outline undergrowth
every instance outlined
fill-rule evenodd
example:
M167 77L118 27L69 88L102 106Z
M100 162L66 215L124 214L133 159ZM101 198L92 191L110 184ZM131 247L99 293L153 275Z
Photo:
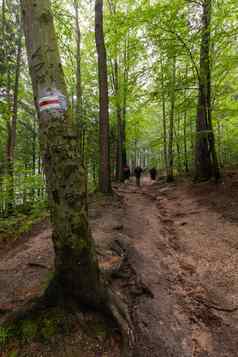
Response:
M9 357L18 357L23 356L22 351L25 351L26 346L30 346L32 344L40 344L43 346L56 346L61 340L61 342L68 336L82 336L79 340L82 345L80 348L83 350L86 346L90 346L93 348L99 348L98 342L103 346L105 342L110 340L112 336L116 331L114 326L111 325L99 316L91 314L79 312L69 309L65 309L61 307L55 307L30 315L24 319L0 328L0 356Z
M27 212L15 212L15 214L8 217L0 217L0 244L5 242L17 240L15 239L19 238L23 234L27 232L31 229L33 225L39 222L45 218L49 216L49 213L45 204L37 207L35 207Z

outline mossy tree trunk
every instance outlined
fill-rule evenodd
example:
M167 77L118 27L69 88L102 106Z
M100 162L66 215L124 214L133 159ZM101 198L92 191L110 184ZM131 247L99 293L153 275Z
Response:
M94 245L88 225L86 176L80 158L80 151L75 128L73 126L72 114L69 105L64 76L60 59L49 0L21 0L24 27L30 72L32 81L35 102L38 113L40 133L40 145L46 178L47 190L53 228L53 240L55 252L55 265L56 271L54 280L61 289L62 294L67 297L74 297L89 305L98 306L102 303L104 290L101 283ZM52 93L56 91L66 98L67 106L61 110L51 109L40 111L39 100L45 92Z

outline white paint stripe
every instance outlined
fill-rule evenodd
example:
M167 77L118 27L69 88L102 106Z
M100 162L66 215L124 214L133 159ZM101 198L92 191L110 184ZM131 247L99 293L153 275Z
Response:
M41 97L39 100L39 104L40 104L45 101L54 100L59 100L58 96L44 96L46 97Z

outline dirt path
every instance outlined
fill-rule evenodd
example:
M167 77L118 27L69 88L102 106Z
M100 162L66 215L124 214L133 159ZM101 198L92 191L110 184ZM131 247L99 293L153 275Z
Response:
M32 231L32 236L28 238L22 237L22 241L17 243L12 249L7 251L5 255L2 251L0 258L0 315L21 308L27 307L30 302L42 294L42 290L47 284L54 266L53 245L50 238L51 234L51 229L49 223L43 221L42 224L38 224Z
M139 298L136 302L133 313L135 323L137 327L137 348L135 356L151 357L184 356L188 357L223 356L230 357L238 355L238 243L238 223L232 223L207 205L202 204L202 195L197 196L194 192L190 192L190 186L181 184L177 186L144 185L140 193L131 186L121 192L125 200L126 206L126 214L124 220L125 231L136 251L130 257L131 263L147 288L151 291L153 298ZM207 198L208 204L210 199L208 193Z
M138 189L132 184L116 187L120 199L96 199L90 206L90 219L101 267L106 269L116 267L115 272L124 258L122 268L113 276L111 284L124 295L129 307L134 325L136 340L133 357L238 357L238 225L238 186L236 180L227 186L202 185L194 186L188 183L173 185L158 183L151 185L149 181L145 180L143 187ZM51 231L49 226L43 226L29 238L1 256L0 269L0 318L13 309L29 304L34 297L41 294L53 269L53 251L50 236ZM103 355L100 351L104 349L104 341L96 342L90 353L79 349L80 344L76 341L73 355L83 357L106 356L111 357L118 356L118 344L112 336ZM39 348L39 356L64 356L64 351L54 352L52 345L51 354L44 354L44 349ZM76 329L72 338L76 340L81 330ZM86 337L81 334L81 343ZM71 348L71 344L61 348Z

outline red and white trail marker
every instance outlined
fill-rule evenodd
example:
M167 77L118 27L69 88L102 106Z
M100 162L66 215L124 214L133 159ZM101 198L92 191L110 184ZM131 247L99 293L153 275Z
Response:
M61 104L60 99L58 95L48 95L50 96L45 96L40 98L38 104L39 104L39 108L40 112L42 112L48 110L61 110Z

